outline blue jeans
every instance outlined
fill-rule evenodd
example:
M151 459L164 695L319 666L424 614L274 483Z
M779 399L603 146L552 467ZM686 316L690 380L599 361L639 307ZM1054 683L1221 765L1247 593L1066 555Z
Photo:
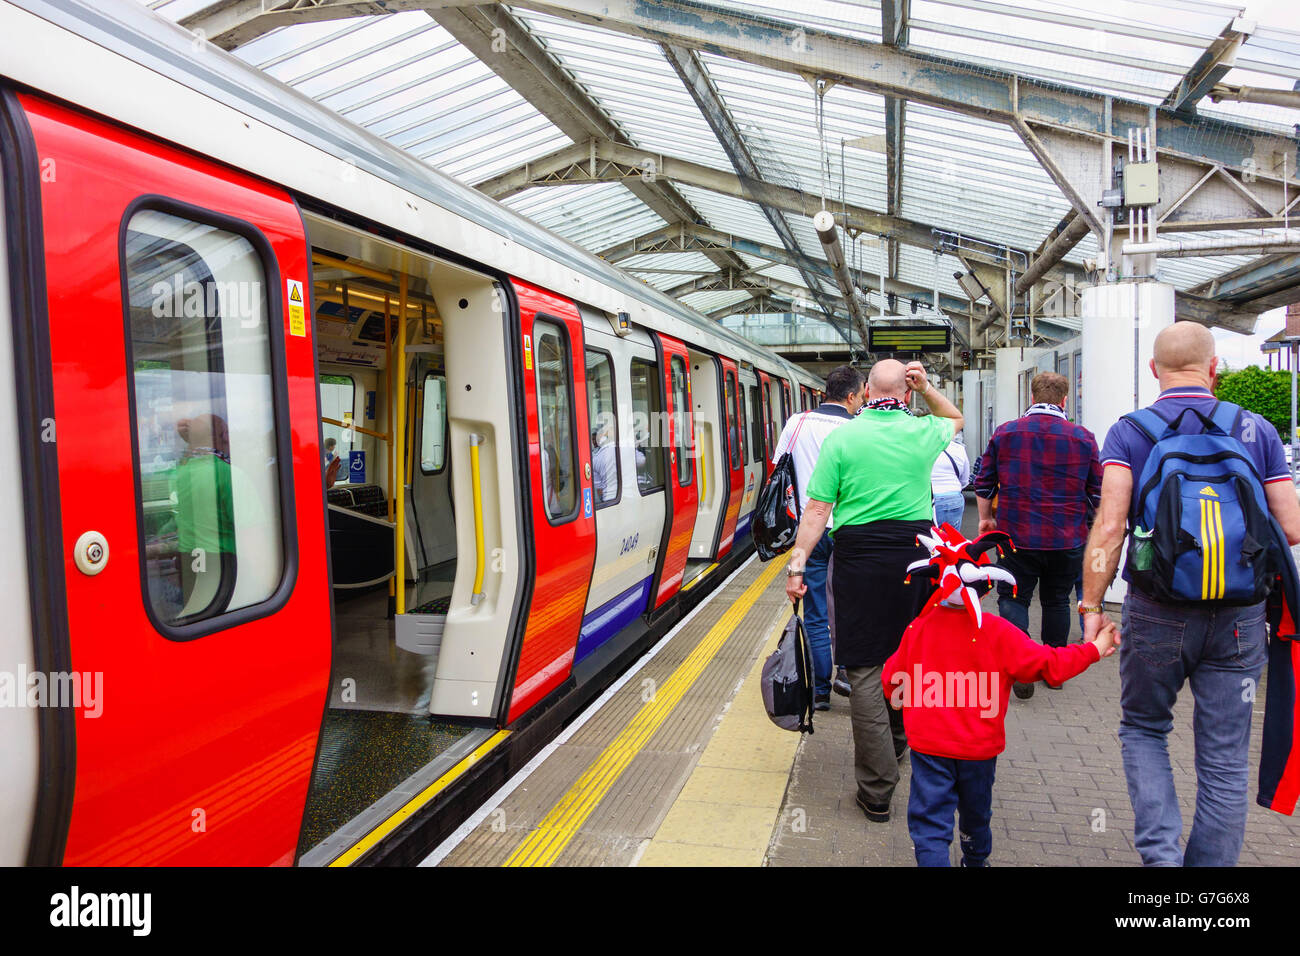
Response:
M1266 659L1265 606L1165 605L1150 600L1130 586L1123 610L1120 656L1121 718L1119 736L1128 788L1135 818L1135 845L1145 865L1231 866L1236 863L1243 843L1248 804L1248 752L1254 692ZM1167 749L1167 736L1173 726L1172 709L1185 679L1189 682L1195 702L1193 720L1197 798L1193 823L1184 852L1179 849L1182 821Z
M829 696L831 688L832 654L827 605L827 570L832 550L832 542L829 532L823 532L821 539L806 560L803 580L807 590L803 598L802 612L804 627L813 659L815 676L815 696Z
M984 866L992 850L991 807L996 757L983 760L966 760L931 756L912 750L908 823L918 867L949 867L949 849L953 835L953 815L957 812L964 866Z
M998 563L1012 573L1017 582L1016 593L1012 597L1012 587L1002 581L997 584L999 614L1024 632L1029 633L1029 609L1036 587L1040 588L1040 603L1042 611L1042 644L1060 648L1068 643L1071 616L1070 597L1080 573L1083 544L1067 550L1046 550L1018 549L999 558Z
M935 496L934 502L935 520L936 526L941 525L946 522L960 532L962 527L962 521L965 509L965 497L959 492Z

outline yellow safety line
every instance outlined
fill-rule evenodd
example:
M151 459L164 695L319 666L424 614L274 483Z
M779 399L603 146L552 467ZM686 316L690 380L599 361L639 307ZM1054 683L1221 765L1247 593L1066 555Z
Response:
M679 589L684 592L690 589L705 578L711 572L718 567L718 563L714 562L706 568L698 575Z
M352 864L411 816L449 786L510 735L509 730L499 730L453 767L405 804L331 863L330 867L344 867Z
M582 775L505 862L504 866L548 866L554 863L622 773L674 709L780 570L780 562L772 562L723 615L681 665L641 708L617 736L587 768Z

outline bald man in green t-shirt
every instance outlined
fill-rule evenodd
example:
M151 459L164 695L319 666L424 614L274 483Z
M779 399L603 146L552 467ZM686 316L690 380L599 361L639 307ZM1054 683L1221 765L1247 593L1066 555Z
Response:
M835 518L828 584L829 612L835 660L845 666L852 687L851 702L858 804L870 821L888 822L893 792L899 780L898 764L907 748L900 712L890 708L884 695L880 668L899 645L904 629L920 610L932 586L928 580L904 585L907 565L929 553L915 539L932 527L931 473L935 462L965 421L960 410L929 382L923 364L884 359L872 367L867 384L867 402L859 417L827 435L807 490L808 499L787 571L787 595L795 601L805 593L801 573L805 559L820 538L833 507ZM908 403L914 391L924 399L933 414L913 418Z

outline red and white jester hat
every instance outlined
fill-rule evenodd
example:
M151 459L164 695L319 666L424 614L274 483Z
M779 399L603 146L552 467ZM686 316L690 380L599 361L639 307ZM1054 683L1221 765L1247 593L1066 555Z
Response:
M1004 568L994 565L988 552L996 549L999 556L1015 549L1010 537L1004 532L990 531L971 541L964 538L960 532L946 522L928 534L917 535L917 542L927 547L932 557L913 562L908 568L907 584L914 575L937 579L938 587L917 618L927 613L940 603L954 607L964 607L972 617L977 628L982 625L982 612L979 595L971 585L1004 581L1016 587L1015 578Z

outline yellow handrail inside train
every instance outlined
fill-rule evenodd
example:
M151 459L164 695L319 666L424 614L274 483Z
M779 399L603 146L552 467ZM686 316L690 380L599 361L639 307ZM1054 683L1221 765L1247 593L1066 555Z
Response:
M389 365L397 363L390 376L390 402L395 402L396 419L393 430L397 440L392 452L394 467L390 474L394 483L394 509L396 513L395 546L395 591L396 597L395 614L405 614L406 595L405 584L405 458L407 449L406 436L406 352L408 276L404 270L400 275L396 346L390 354Z
M471 432L470 439L470 457L472 488L473 514L475 531L476 566L471 604L476 605L484 598L483 587L485 567L485 552L479 447L484 440L483 436Z

